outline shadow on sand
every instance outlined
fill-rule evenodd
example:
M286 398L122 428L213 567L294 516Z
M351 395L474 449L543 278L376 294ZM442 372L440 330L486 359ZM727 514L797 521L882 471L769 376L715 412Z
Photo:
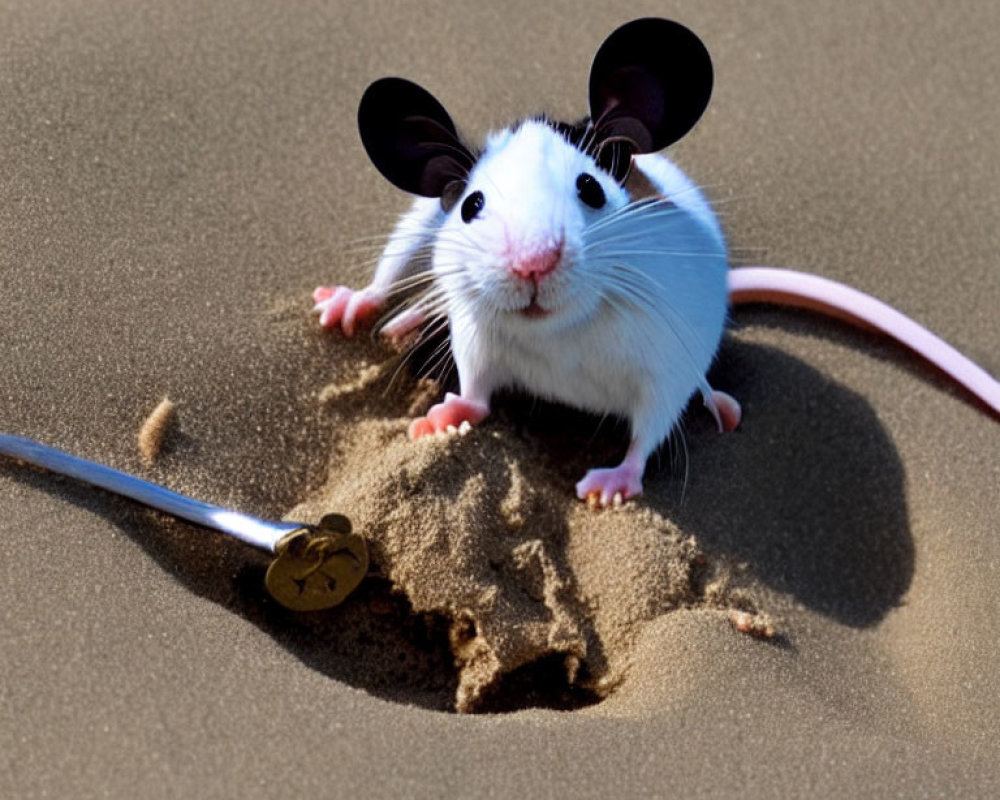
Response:
M705 553L744 563L765 584L850 627L870 626L883 618L900 600L910 583L915 561L899 456L867 401L827 379L810 366L771 348L728 340L712 378L744 403L744 422L738 433L716 435L706 413L692 407L686 415L685 471L651 463L642 500L694 536ZM394 596L383 579L368 580L340 608L300 615L279 607L262 588L268 556L214 532L199 529L86 486L31 470L3 465L13 477L105 516L186 587L256 624L313 669L384 698L439 710L451 709L457 680L449 646L447 620L412 613L405 598ZM585 466L614 459L623 450L624 428L526 398L503 398L490 425L507 426L537 445L553 477L569 491ZM574 708L594 702L594 697L560 687L551 664L542 664L534 675L519 675L513 686L524 686L523 704L506 697L497 710L539 705ZM666 454L659 461L664 465L677 460Z

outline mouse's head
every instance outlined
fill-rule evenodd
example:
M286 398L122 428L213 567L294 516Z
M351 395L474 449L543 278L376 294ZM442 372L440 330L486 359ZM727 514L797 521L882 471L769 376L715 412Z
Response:
M489 137L480 153L463 144L447 111L427 90L401 78L385 78L370 85L361 100L358 117L362 141L374 165L391 183L413 194L439 198L447 216L438 238L434 266L452 291L465 291L483 311L539 319L575 320L591 310L584 284L575 273L585 271L584 244L587 229L620 211L630 200L622 185L630 169L633 155L658 151L682 137L697 121L708 104L713 80L711 61L700 39L679 23L653 18L632 21L614 31L599 49L592 64L589 89L590 117L578 124L556 123L541 118L529 119Z

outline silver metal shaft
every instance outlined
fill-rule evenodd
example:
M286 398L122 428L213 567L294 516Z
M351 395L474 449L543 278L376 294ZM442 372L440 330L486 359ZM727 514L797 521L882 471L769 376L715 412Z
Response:
M120 471L69 454L27 438L0 433L0 453L108 490L183 519L230 534L240 540L271 552L275 552L275 544L290 532L306 527L304 523L263 520L199 501Z

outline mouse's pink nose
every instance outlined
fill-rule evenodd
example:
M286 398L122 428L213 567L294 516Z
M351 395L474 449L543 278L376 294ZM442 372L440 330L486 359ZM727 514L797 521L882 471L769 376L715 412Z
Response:
M562 242L558 246L533 252L515 255L511 261L511 270L520 277L529 280L537 280L552 272L558 264L562 255Z

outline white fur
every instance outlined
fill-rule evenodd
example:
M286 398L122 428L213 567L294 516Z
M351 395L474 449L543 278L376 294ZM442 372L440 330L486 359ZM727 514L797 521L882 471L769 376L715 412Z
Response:
M380 296L385 297L399 280L407 275L414 254L432 243L445 218L440 201L436 198L417 197L408 213L403 215L390 235L388 242L380 257L371 283L368 288L377 292Z
M726 252L721 230L704 196L682 172L662 155L644 155L634 163L672 203L628 209L629 195L587 156L542 122L530 121L491 136L470 177L463 197L481 190L486 200L478 217L467 223L461 219L461 201L446 215L433 216L428 200L420 199L400 223L373 281L386 287L398 278L404 262L427 237L407 237L406 231L436 229L433 258L436 284L445 298L462 397L488 408L490 397L497 389L516 385L533 394L594 412L621 415L631 422L634 457L640 465L670 433L693 393L710 391L704 376L719 345L726 313ZM511 259L556 245L562 239L563 257L556 270L538 281L536 303L551 313L543 317L527 317L521 312L531 301L535 286L512 272ZM578 198L576 178L583 171L599 180L608 200L602 209L591 209ZM625 208L615 222L605 220ZM631 288L615 288L624 280Z

